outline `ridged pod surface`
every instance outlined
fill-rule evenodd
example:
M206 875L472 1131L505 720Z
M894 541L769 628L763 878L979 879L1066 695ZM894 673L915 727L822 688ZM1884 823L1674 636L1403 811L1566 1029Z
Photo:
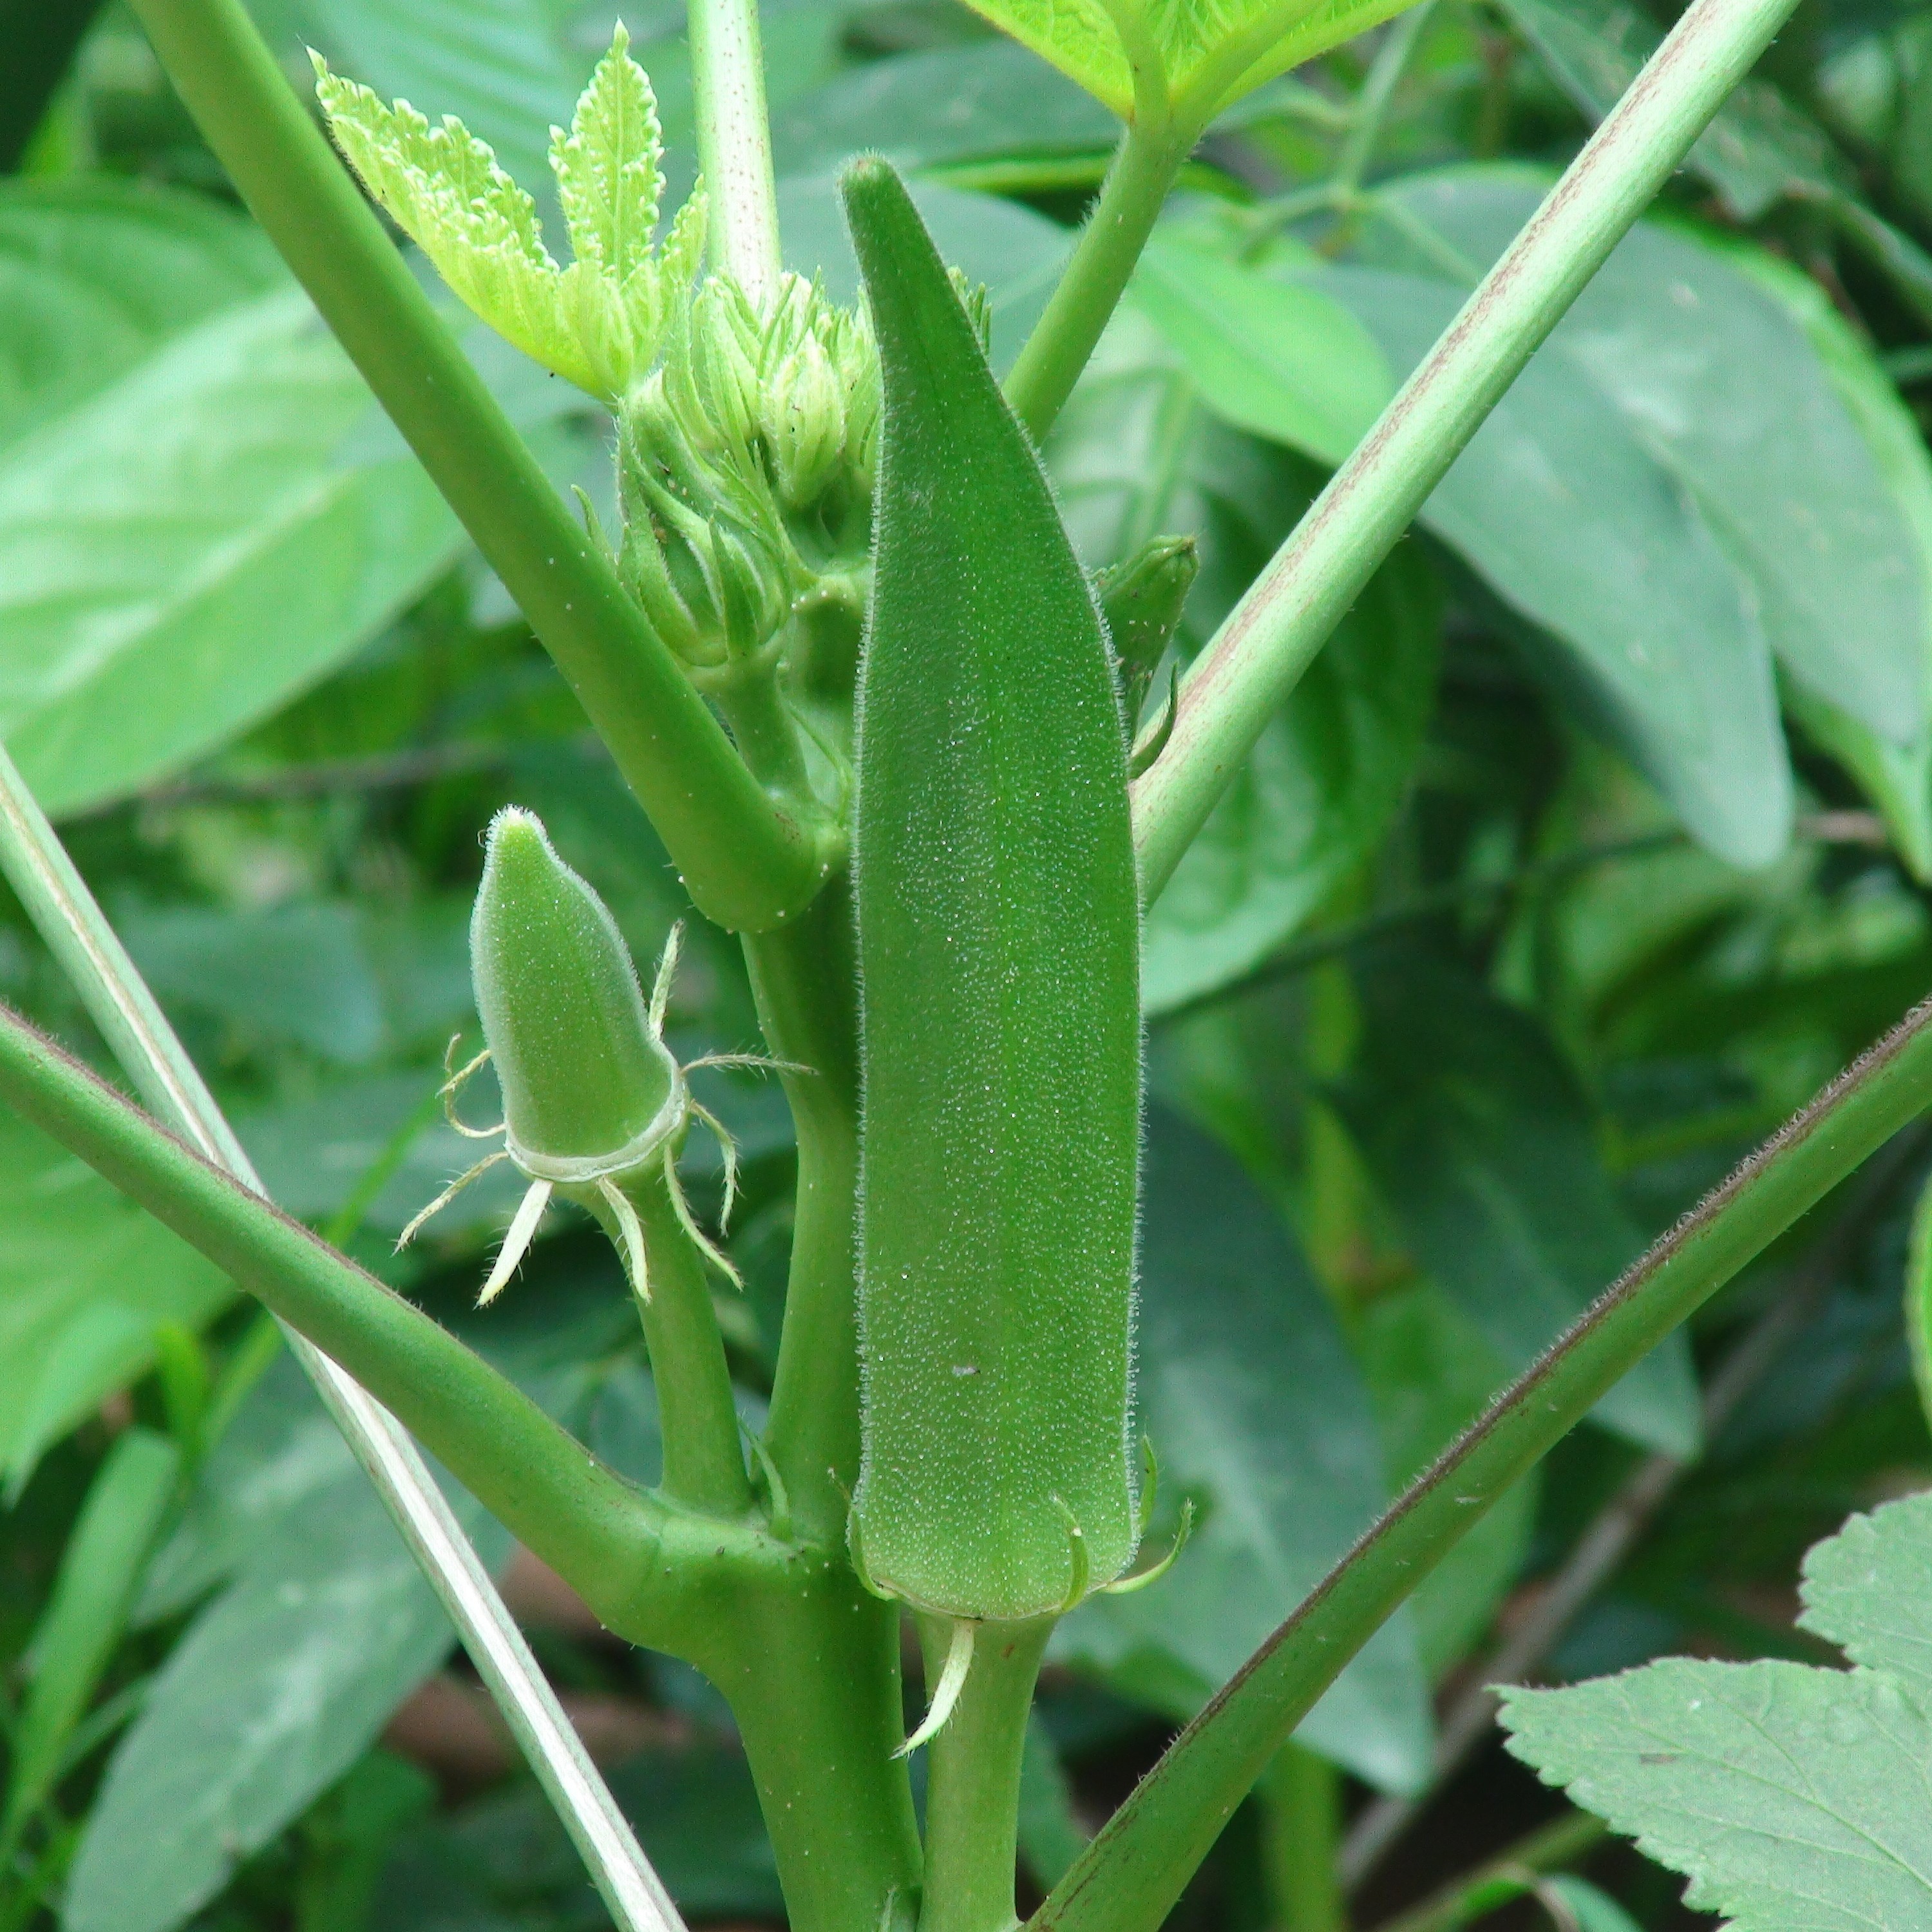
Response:
M1134 1550L1136 1498L1130 1432L1133 1254L1141 1079L1137 904L1121 724L1104 629L1034 451L999 393L970 322L903 187L884 163L859 163L844 189L882 358L884 400L874 601L861 677L856 875L862 983L863 1136L860 1304L864 1373L862 1470L855 1499L856 1546L872 1583L926 1609L973 1619L1037 1616L1119 1574Z
M557 856L535 814L513 808L500 813L492 824L471 930L472 971L478 1006L500 1086L511 1145L554 1160L594 1160L621 1150L650 1127L670 1093L675 1067L653 1034L632 957L609 912L592 889Z

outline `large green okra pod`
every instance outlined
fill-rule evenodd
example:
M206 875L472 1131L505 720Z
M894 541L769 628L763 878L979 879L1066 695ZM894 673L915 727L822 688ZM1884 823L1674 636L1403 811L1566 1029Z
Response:
M1137 1540L1130 1407L1134 1228L1141 1082L1137 901L1120 717L1104 627L1030 445L1000 395L971 322L902 185L883 163L859 164L844 188L884 368L884 430L878 489L875 590L861 680L856 874L862 982L863 1134L860 1305L863 1356L863 1456L855 1504L855 1546L869 1581L915 1605L962 1620L1024 1619L1058 1610L1124 1570Z

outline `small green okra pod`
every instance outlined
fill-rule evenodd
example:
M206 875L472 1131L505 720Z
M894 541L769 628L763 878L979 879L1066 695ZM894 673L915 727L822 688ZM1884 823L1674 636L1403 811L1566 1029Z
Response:
M853 1513L854 1554L874 1588L962 1622L948 1678L964 1675L972 1624L1057 1613L1124 1570L1138 1540L1130 1380L1141 1076L1138 908L1122 730L1110 656L1093 592L1064 531L1036 455L998 390L972 322L898 178L883 163L859 163L844 186L884 369L874 604L861 674L855 870L862 989L863 1101L860 1305L863 1370L862 1466Z
M643 1228L632 1194L639 1182L661 1174L682 1229L704 1256L735 1282L736 1271L692 1216L676 1174L676 1158L691 1120L701 1120L717 1136L725 1155L727 1220L735 1189L735 1147L721 1124L691 1096L686 1072L662 1038L664 1016L677 961L680 928L673 928L648 1002L628 949L608 908L591 886L559 857L536 814L509 807L493 820L471 929L472 972L486 1050L446 1084L448 1097L487 1060L494 1064L503 1100L504 1120L495 1129L458 1128L472 1138L502 1137L503 1147L462 1175L406 1228L399 1246L481 1173L507 1160L530 1181L479 1298L486 1304L503 1288L529 1248L554 1192L593 1212L620 1242L637 1293L650 1300L649 1274ZM692 1064L766 1064L749 1056L724 1055Z

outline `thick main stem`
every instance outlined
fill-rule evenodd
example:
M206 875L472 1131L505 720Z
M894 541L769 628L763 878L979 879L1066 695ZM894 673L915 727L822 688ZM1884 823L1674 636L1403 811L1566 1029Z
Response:
M1068 266L1006 380L1006 398L1036 441L1043 440L1084 370L1124 292L1193 139L1167 119L1148 123L1138 119L1130 124Z
M867 1595L853 1575L842 1550L800 1558L783 1592L720 1599L720 1624L729 1634L701 1666L732 1704L778 1862L790 1932L908 1932L917 1905L920 1868L916 1820L905 1763L892 1755L903 1735L897 1607Z
M429 302L236 0L137 0L136 10L175 86L245 200L572 684L624 776L652 818L700 910L730 928L757 930L797 910L817 890L828 866L814 832L778 811L748 772L678 663L547 478Z
M1016 1924L1015 1891L1018 1795L1028 1718L1042 1657L1056 1619L1049 1616L1018 1623L982 1623L976 1628L971 1665L953 1712L928 1747L924 1896L918 1932L1006 1932ZM937 1683L952 1630L950 1618L920 1618L928 1685Z
M1184 682L1178 714L1162 754L1134 787L1136 838L1146 898L1157 895L1279 706L1490 411L1684 155L1699 134L1790 13L1796 0L1695 0L1649 63L1218 632Z
M842 880L830 887L794 927L746 939L746 952L765 1036L775 1054L812 1070L784 1076L796 1133L799 1168L791 1260L784 1318L766 1444L785 1483L800 1532L816 1540L842 1547L850 1491L856 1480L859 1457L859 1377L855 1271L859 1146L856 950L849 887Z

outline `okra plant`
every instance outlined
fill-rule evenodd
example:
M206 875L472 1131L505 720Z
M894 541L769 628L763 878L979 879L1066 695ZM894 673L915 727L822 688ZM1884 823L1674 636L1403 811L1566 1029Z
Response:
M1272 387L1235 422L1295 445L1334 472L1208 637L1187 626L1202 532L1143 528L1122 554L1085 556L1049 470L1054 425L1103 379L1130 283L1216 394L1203 312L1238 294L1292 344L1342 341L1387 374L1360 325L1316 302L1292 207L1234 218L1175 197L1189 157L1234 110L1280 76L1398 11L1388 0L975 0L994 25L1058 69L1120 123L1118 148L1051 295L1002 380L996 303L948 260L886 160L862 157L837 190L858 273L850 289L786 266L751 0L691 0L697 153L668 158L650 76L621 24L569 124L552 130L548 179L519 179L476 130L314 58L311 103L269 55L238 0L134 0L155 50L203 136L554 661L648 816L697 914L740 948L761 1040L687 1057L674 1022L682 928L638 958L541 818L520 802L495 816L467 932L479 1039L452 1041L440 1096L451 1126L477 1144L399 1247L508 1180L473 1333L512 1314L541 1325L545 1287L524 1266L545 1226L575 1216L598 1230L641 1325L662 1439L662 1480L618 1474L460 1336L265 1198L187 1055L9 764L0 856L148 1109L10 1012L0 1015L0 1095L351 1377L627 1642L682 1660L728 1704L796 1932L1009 1932L1030 1724L1042 1665L1075 1616L1104 1616L1186 1575L1193 1494L1166 1495L1158 1381L1168 1316L1136 1335L1148 1134L1145 1016L1196 996L1159 908L1274 719L1415 519L1459 538L1451 466L1672 173L1790 11L1792 0L1695 0L1400 386L1298 386L1280 343ZM1408 1488L1198 1710L1028 1921L1037 1932L1154 1932L1258 1782L1294 1774L1292 1738L1356 1654L1583 1416L1628 1417L1680 1326L1932 1099L1932 1030L1916 1011L1634 1264ZM1859 1666L1837 1677L1795 1664L1653 1666L1604 1687L1512 1694L1510 1747L1696 1882L1742 1926L1932 1923L1924 1833L1855 1760L1869 1747L1922 1780L1932 1744L1903 1602L1922 1623L1924 1510L1901 1502L1816 1552L1810 1620ZM676 1915L512 1632L430 1478L345 1382L344 1424L448 1604L620 1924L675 1924ZM769 1409L748 1416L734 1387L747 1294L734 1244L737 1134L692 1076L709 1068L782 1090L797 1148ZM610 491L559 492L472 361L473 323L579 393L609 424ZM1854 676L1786 650L1799 712L1888 811L1923 752L1883 665ZM44 1827L96 1654L79 1640L68 1675L41 1669L20 1715L0 1850L14 1860ZM103 1466L149 1534L87 1559L120 1581L119 1627L182 1472L166 1442L135 1430ZM1761 810L1723 821L1691 770L1672 800L1714 848L1749 863L1776 856L1792 810L1774 784ZM1754 1780L1837 1834L1814 1867L1760 1864ZM1837 344L1814 284L1768 260L1762 313ZM1623 638L1598 694L1638 737L1750 722L1642 717ZM1784 638L1776 531L1735 533ZM1858 1900L1804 1916L1841 1862L1882 1866ZM1394 86L1420 15L1389 24L1364 94ZM1396 989L1363 1023L1421 1038L1431 1017ZM1832 393L1881 442L1898 424L1846 374ZM1347 220L1363 206L1357 153L1318 206Z

